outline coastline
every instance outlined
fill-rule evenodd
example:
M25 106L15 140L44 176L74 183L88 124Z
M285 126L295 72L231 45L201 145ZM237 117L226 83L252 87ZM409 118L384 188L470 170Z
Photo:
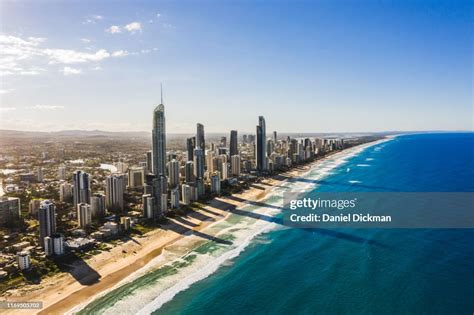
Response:
M390 137L357 146L328 155L323 158L271 178L266 179L244 192L233 196L216 198L204 207L182 218L174 218L162 229L155 230L148 233L143 237L127 241L114 247L110 252L104 252L88 260L87 264L100 275L100 281L87 285L81 285L71 274L62 274L45 280L42 284L19 289L16 296L22 296L21 300L38 301L43 301L43 309L38 314L60 314L78 311L84 306L99 297L104 295L127 282L132 281L149 270L156 269L167 264L193 249L214 238L214 233L209 232L215 225L226 220L233 214L233 210L242 208L253 202L264 200L275 188L279 187L290 178L303 176L323 163L335 159L342 159L354 155L368 147L373 146L390 140L394 137ZM178 242L184 243L186 247L177 249L175 255L167 255ZM19 310L0 313L13 314L19 314L32 313ZM266 215L264 210L257 206L256 215ZM8 300L14 301L15 297Z

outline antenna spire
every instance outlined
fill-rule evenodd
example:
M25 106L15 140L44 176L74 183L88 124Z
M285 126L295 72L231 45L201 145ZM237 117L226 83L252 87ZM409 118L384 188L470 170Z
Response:
M162 82L160 82L161 97L161 104L163 104L163 95Z

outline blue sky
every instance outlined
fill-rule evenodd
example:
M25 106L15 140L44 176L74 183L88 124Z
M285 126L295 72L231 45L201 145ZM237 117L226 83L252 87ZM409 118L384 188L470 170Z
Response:
M207 132L226 132L231 129L253 132L259 115L265 115L268 129L289 132L379 131L388 130L472 130L474 126L472 95L472 6L469 1L194 1L1 1L0 58L1 84L0 129L36 130L95 129L118 131L147 131L151 129L152 110L159 101L159 84L163 82L168 132L194 132L196 122L204 123Z

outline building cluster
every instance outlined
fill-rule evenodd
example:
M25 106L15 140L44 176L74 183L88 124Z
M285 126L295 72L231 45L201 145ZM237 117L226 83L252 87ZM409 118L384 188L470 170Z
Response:
M195 135L186 139L184 151L167 150L165 107L162 101L153 111L152 150L143 155L142 160L129 167L127 163L121 161L115 164L115 169L99 182L93 180L92 175L83 170L75 170L69 183L65 166L61 165L58 169L59 186L58 191L59 202L73 205L74 211L71 216L77 223L74 231L67 237L57 231L57 218L55 201L48 199L32 199L28 205L28 214L39 221L38 245L47 257L60 256L71 250L81 249L130 229L139 220L160 221L170 210L188 206L194 201L221 194L226 187L238 186L243 183L275 172L287 170L291 166L311 160L328 152L345 148L343 139L278 137L277 132L267 133L266 122L263 116L258 117L255 134L245 134L240 138L237 130L230 130L229 140L224 136L216 141L206 141L205 126L197 122ZM11 226L16 224L21 216L20 198L0 197L0 226ZM20 270L29 269L31 265L30 252L33 248L28 245L15 247L17 265ZM125 197L127 192L139 194L138 198L141 212L133 214ZM43 170L40 166L34 173L19 174L21 181L43 181ZM94 185L103 189L94 189Z

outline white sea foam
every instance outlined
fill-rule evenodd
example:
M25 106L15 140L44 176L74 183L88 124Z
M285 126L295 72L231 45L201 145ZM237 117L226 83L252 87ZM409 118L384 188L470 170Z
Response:
M355 166L362 167L369 167L372 165L368 164L358 164Z
M195 259L189 264L179 269L177 273L158 279L155 283L139 289L109 307L103 314L149 314L171 300L178 293L188 288L194 283L207 277L239 255L252 241L258 235L279 228L284 228L272 222L250 218L245 216L237 224L229 225L225 220L214 223L203 231L216 229L220 232L215 235L217 236L231 233L234 238L232 245L220 248L214 253L200 254L192 250L184 256L173 258L174 253L165 251L141 269L131 275L109 290L95 297L97 298L106 294L113 294L112 290L147 274L155 269L165 261L173 260L166 265L182 260L189 254L196 255ZM273 188L262 201L270 205L280 206L282 202L282 194L289 188L295 191L307 191L314 188L318 185L316 181L326 177L335 168L343 164L350 158L358 154L368 147L389 140L385 139L380 141L367 144L340 152L335 154L300 176L301 178L316 182L299 181L284 182L278 187ZM260 214L271 217L277 214L280 210L270 207L260 207L249 204L240 209L250 211L258 207ZM74 313L82 309L87 304L82 304L69 312ZM190 235L177 242L186 242L188 238L198 236ZM223 228L227 223L228 227Z
M358 184L363 182L356 180L355 180L349 180L348 182L352 184Z

